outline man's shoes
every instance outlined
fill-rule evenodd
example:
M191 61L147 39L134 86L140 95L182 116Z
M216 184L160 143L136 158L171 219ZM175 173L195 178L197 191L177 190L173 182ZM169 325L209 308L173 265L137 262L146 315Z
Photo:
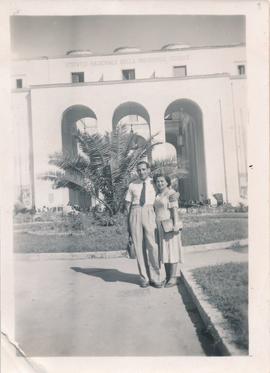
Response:
M169 288L177 285L177 278L173 278L169 279L166 283L164 287L167 288Z
M150 285L156 288L162 288L163 287L163 283L159 282L153 282L149 283L152 284Z
M149 285L150 285L148 281L143 281L142 283L141 281L140 287L145 288L149 287Z

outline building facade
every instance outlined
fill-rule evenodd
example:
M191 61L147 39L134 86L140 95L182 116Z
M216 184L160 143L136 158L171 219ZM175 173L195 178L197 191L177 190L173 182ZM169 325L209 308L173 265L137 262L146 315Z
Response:
M109 55L95 55L88 51L69 51L65 57L53 58L42 57L35 59L14 61L12 75L13 92L12 97L14 124L16 164L16 195L29 207L47 207L64 206L70 201L77 204L84 204L83 197L65 189L54 190L49 181L43 181L40 177L46 173L56 171L48 163L49 155L57 152L66 151L72 154L78 151L74 136L77 128L93 133L110 131L120 125L125 125L145 139L155 134L157 139L165 144L153 151L153 157L159 157L163 154L176 157L180 166L187 170L187 175L180 183L180 190L183 200L199 200L210 199L214 202L214 195L221 192L225 201L234 204L247 201L246 129L247 125L245 45L231 45L211 47L192 47L181 44L173 44L156 51L145 52L134 48L119 48Z

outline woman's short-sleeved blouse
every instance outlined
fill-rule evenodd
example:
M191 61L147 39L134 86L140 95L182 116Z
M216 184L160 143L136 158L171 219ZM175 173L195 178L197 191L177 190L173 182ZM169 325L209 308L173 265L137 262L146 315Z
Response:
M178 208L179 206L177 199L176 201L172 202L168 201L168 208ZM176 192L172 189L170 189L169 192L168 196L169 194L169 196L175 193Z
M177 201L173 202L169 202L169 196L175 193L175 191L171 189L169 189L167 193L163 195L158 194L156 197L154 205L157 220L162 220L170 218L170 208L174 208L174 207L178 208L178 203Z

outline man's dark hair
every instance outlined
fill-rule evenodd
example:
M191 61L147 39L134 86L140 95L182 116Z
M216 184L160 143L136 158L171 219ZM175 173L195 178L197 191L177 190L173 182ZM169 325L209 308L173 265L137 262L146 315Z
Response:
M143 161L139 161L137 164L137 169L139 165L144 164L145 164L148 169L150 168L150 164L146 161L142 160Z

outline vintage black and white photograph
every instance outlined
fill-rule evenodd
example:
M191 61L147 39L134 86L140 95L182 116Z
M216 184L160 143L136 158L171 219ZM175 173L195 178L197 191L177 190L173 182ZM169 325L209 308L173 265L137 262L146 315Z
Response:
M14 0L1 6L0 39L3 44L0 55L2 133L1 160L3 185L1 207L1 371L11 373L137 372L141 373L186 372L214 373L267 372L269 368L269 95L269 4L265 1L200 1L64 0L44 1Z
M22 351L29 357L74 356L244 356L249 354L248 297L248 246L247 77L249 73L246 57L245 16L162 16L99 15L95 16L11 16L10 21L12 64L12 108L15 149L14 253L15 279L15 338Z

